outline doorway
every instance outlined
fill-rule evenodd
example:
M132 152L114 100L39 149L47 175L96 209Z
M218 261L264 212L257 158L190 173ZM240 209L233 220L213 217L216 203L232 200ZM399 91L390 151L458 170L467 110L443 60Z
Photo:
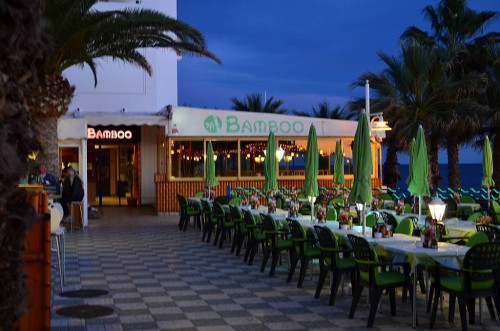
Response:
M88 144L88 190L89 204L101 206L118 206L136 204L139 198L139 192L138 169L139 161L138 144Z

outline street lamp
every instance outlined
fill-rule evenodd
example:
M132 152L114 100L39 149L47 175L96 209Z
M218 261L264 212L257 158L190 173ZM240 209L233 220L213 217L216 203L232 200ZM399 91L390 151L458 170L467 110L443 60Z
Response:
M385 138L385 131L392 130L383 119L383 113L381 112L370 114L370 93L369 80L366 80L365 85L365 112L370 123L369 127L370 131L370 138L372 135L372 131L377 131L374 135L379 146L383 138ZM378 166L377 173L381 183L382 181L382 149L378 147L377 151L378 159Z
M373 131L388 131L393 129L387 125L388 121L384 121L382 112L378 113L371 114L373 117L370 122L370 130Z

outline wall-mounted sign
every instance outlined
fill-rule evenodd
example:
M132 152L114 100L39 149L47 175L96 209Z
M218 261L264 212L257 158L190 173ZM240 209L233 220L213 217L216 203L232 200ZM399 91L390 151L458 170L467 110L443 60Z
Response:
M87 136L89 140L95 139L118 140L131 140L133 136L132 131L128 130L106 130L97 129L90 127L88 128L87 129Z
M261 113L238 111L203 109L184 107L176 107L174 106L171 113L172 117L169 123L169 127L167 131L168 135L200 137L208 136L213 137L219 136L221 137L238 136L267 137L271 130L277 136L298 137L307 137L310 125L312 124L316 125L317 135L323 137L345 137L354 136L357 126L357 122L353 121L294 116L281 114Z
M88 143L92 145L107 144L132 144L137 143L141 141L141 126L126 126L122 125L120 126L87 126L87 135Z

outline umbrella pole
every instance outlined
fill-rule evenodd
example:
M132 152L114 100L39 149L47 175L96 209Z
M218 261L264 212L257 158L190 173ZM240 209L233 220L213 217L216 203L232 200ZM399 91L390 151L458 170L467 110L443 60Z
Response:
M311 199L311 222L315 221L314 220L314 201L315 200Z
M488 195L488 208L490 208L490 187L488 187L488 193L487 191Z
M419 222L421 217L422 211L422 199L421 195L418 196L419 200L419 216L418 220Z
M363 238L366 234L366 208L365 203L363 203L361 216L362 220L362 232Z

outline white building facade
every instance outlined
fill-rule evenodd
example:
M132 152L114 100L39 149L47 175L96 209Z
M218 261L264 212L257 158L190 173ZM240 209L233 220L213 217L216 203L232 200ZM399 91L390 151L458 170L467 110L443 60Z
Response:
M60 170L69 165L77 169L84 182L85 187L84 210L90 205L124 205L132 197L140 204L151 204L155 202L154 182L153 178L160 165L157 159L159 145L165 134L165 117L158 114L169 104L177 105L177 63L179 59L176 53L169 50L141 49L153 69L151 76L140 68L110 59L97 59L97 86L94 86L94 77L88 67L72 67L64 71L63 75L76 87L75 94L67 114L58 120L59 160ZM115 0L96 3L96 10L112 10L128 8L147 8L160 11L171 17L177 18L177 0ZM87 213L84 212L84 226L88 225Z

